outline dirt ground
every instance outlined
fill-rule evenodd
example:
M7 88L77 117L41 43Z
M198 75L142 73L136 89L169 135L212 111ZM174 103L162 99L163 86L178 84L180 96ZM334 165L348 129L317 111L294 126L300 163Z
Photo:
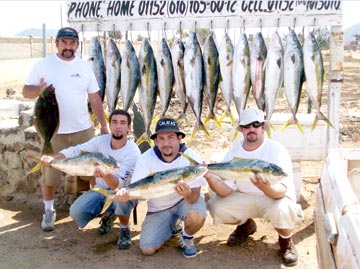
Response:
M119 251L116 247L118 220L112 233L101 237L96 234L99 223L99 218L92 221L83 229L79 229L69 216L68 211L69 205L59 196L57 200L57 218L55 231L45 233L40 228L43 206L39 192L30 194L19 192L0 198L0 268L109 268L113 267L134 268L285 268L281 263L277 255L278 246L276 233L269 223L256 219L258 228L256 233L240 246L231 248L226 246L226 239L235 226L227 225L214 226L209 213L203 228L195 236L199 254L195 259L185 259L182 255L178 245L177 237L170 239L158 253L151 257L145 257L141 254L138 246L141 225L146 209L146 202L141 202L138 207L138 225L131 224L133 244L132 249ZM300 203L305 213L305 219L297 224L294 233L294 239L299 255L298 265L294 268L317 268L316 241L314 226L314 206L317 186L321 172L322 162L309 162L301 162L303 180ZM358 87L360 80L358 73L360 62L358 55L345 53L344 61L344 81L341 97L340 130L340 147L360 147L360 104L358 100ZM229 124L225 123L222 130L218 129L211 121L208 126L212 139L208 139L200 132L191 147L197 151L205 160L209 162L229 147L232 130ZM21 78L14 76L11 86L15 93L6 92L9 88L0 83L1 90L0 97L11 98L20 98L20 89L27 71L34 61L21 62L24 70ZM277 112L289 112L285 99L279 99L275 106ZM193 117L189 108L189 125L181 124L187 134L191 134ZM303 94L299 112L306 113L306 94ZM3 61L0 66L6 65L7 70L19 66L19 62L14 63ZM326 112L327 96L326 85L324 85L323 106L322 111ZM170 109L170 115L178 112L175 100ZM221 102L217 106L217 114L221 114L223 109ZM204 115L208 111L204 108Z

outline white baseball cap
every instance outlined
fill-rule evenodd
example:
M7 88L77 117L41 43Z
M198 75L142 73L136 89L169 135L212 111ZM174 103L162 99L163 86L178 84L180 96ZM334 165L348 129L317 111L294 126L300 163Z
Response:
M262 123L265 122L265 116L263 111L259 109L255 108L248 108L244 110L243 110L240 115L240 119L239 123L240 127L242 124L243 126L251 123L256 122Z

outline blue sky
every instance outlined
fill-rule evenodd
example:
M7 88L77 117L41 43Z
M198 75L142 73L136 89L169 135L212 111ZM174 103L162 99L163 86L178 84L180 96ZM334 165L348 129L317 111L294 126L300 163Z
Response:
M27 28L41 28L45 22L47 29L57 29L63 26L67 26L68 24L66 20L66 1L18 1L14 0L12 1L0 1L0 16L1 20L0 27L0 36L13 36ZM344 10L343 28L345 29L355 24L360 22L360 17L358 13L360 9L360 1L345 0L343 4Z

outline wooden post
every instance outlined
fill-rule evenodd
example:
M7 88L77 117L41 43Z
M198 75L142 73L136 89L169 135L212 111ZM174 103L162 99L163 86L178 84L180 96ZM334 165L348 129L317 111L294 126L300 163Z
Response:
M33 42L32 37L33 36L29 35L30 50L30 58L33 58L32 48Z
M334 126L334 128L328 127L327 135L328 139L327 149L335 148L339 146L339 130L340 108L340 99L343 80L343 34L341 26L331 26L330 45L329 77L328 98L328 117L330 121Z

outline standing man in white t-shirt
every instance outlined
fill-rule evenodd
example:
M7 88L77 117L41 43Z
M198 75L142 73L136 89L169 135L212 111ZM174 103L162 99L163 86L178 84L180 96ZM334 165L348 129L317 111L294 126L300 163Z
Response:
M178 183L174 189L174 193L156 198L148 200L148 211L145 219L142 225L140 239L140 249L144 255L153 255L173 234L174 228L178 219L184 221L184 228L180 234L179 241L182 248L183 254L186 258L194 258L197 254L197 250L194 243L193 235L203 226L206 216L206 205L200 187L206 184L206 180L202 178L191 185L182 182ZM195 152L188 148L181 141L186 135L179 130L177 122L173 119L169 118L161 118L156 125L155 132L151 137L155 142L155 147L149 149L139 157L132 177L131 182L135 182L153 173L190 165L189 161L178 153L182 152L199 162L202 162L200 158ZM129 198L126 190L122 189L116 194L116 200L125 201Z
M128 138L128 134L131 126L131 118L128 112L121 110L114 110L110 116L109 126L112 133L95 137L84 143L64 149L52 156L43 155L40 162L47 167L51 166L51 161L55 159L71 158L79 155L83 152L100 152L111 156L120 164L120 169L116 172L112 174L105 174L98 168L95 172L95 187L106 190L113 190L118 189L128 182L129 182L137 160L141 153L136 143ZM138 201L130 201L123 203L114 200L105 214L107 218L102 218L102 222L98 232L101 235L112 231L112 226L114 219L118 216L120 224L119 236L116 246L120 249L127 249L131 247L131 237L129 225L129 218L131 211ZM106 197L102 194L93 190L89 190L80 196L70 207L70 215L82 229L93 219L98 217L106 201Z
M247 181L249 182L225 180L220 182L219 178L209 172L205 176L210 188L217 194L208 201L209 210L213 218L214 224L235 224L237 226L234 232L230 234L227 243L228 246L236 246L241 244L250 235L256 232L256 224L252 218L263 218L271 222L271 223L279 235L278 240L280 248L279 254L283 262L286 266L292 266L296 265L298 257L296 248L292 240L293 230L296 222L304 216L301 207L296 203L295 190L293 180L292 164L290 156L287 150L284 146L277 142L267 138L264 134L265 128L264 112L256 108L248 108L242 112L240 119L240 124L238 130L242 132L244 138L235 142L224 158L224 162L229 161L236 157L247 159L258 159L273 163L281 167L288 176L280 182L272 185L267 177L263 174L256 174Z
M108 132L101 100L99 93L99 87L94 73L89 64L85 61L76 57L75 53L79 45L79 39L78 34L74 28L66 27L59 30L56 37L56 43L58 52L38 61L31 71L27 79L23 88L23 95L27 98L35 98L47 91L55 91L56 98L59 110L59 126L56 134L52 137L51 142L54 152L58 152L64 148L88 141L94 134L88 110L88 99L91 107L101 125L101 134L107 134ZM51 168L42 170L41 189L45 207L41 226L44 231L52 231L54 227L54 222L56 218L56 213L54 207L54 200L56 188L61 182L61 172Z

